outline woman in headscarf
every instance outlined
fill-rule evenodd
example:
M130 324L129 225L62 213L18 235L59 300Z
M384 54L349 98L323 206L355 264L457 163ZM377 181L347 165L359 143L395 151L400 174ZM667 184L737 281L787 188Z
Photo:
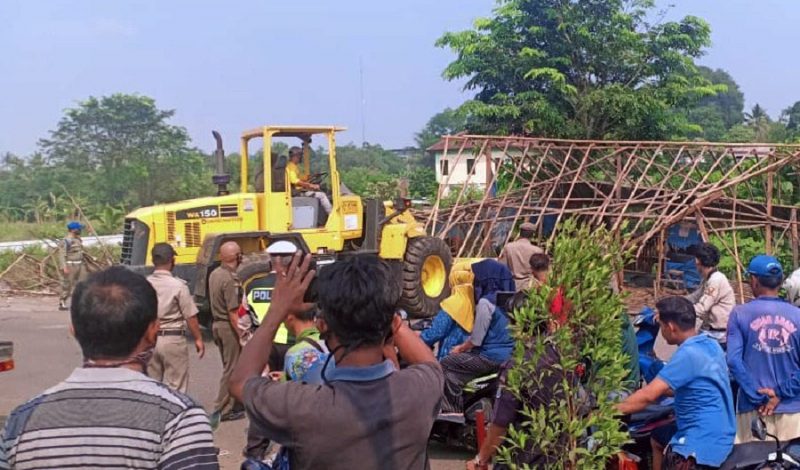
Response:
M497 293L502 292L515 293L516 287L511 273L506 266L494 260L488 259L471 265L474 276L475 319L472 331L467 341L453 348L451 354L443 359L441 363L445 378L444 397L441 415L450 416L454 419L463 419L462 391L465 384L474 378L499 371L501 364L510 358L513 351L514 343L509 330L509 321L503 309L497 305Z
M474 291L473 284L474 276L468 263L459 263L452 267L449 279L452 294L441 303L441 310L434 318L430 328L423 331L420 336L423 342L432 347L438 342L437 360L441 360L451 353L452 348L466 341L473 327L474 319Z

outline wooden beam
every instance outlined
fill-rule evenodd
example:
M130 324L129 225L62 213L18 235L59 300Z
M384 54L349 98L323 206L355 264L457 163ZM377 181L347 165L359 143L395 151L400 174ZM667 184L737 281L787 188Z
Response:
M774 176L774 171L770 171L767 175L767 188L766 192L767 218L765 228L765 249L767 254L771 255L773 250L772 215ZM770 156L769 160L771 164L774 160L774 157Z
M695 217L698 228L703 238L703 242L709 242L709 235L703 219L702 213L700 208L695 209Z
M791 247L792 255L793 269L798 269L798 242L797 209L792 207L791 212L790 224L791 226Z
M666 229L661 229L659 237L658 250L658 257L656 271L656 278L654 284L654 294L656 301L660 296L661 284L663 272L663 266L665 254L666 234Z

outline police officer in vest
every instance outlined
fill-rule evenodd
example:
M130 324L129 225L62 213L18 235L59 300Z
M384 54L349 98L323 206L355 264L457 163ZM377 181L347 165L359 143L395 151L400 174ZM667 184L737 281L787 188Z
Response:
M271 301L271 294L275 284L275 263L289 263L297 248L294 244L288 241L278 241L268 247L267 252L270 256L273 268L271 272L262 276L253 278L243 286L244 290L244 302L255 326L261 324L268 312ZM291 345L289 333L285 326L281 325L274 339L274 345L269 360L269 371L283 371L283 362L286 352Z
M86 277L86 271L84 267L83 256L84 253L81 236L81 231L84 226L76 221L70 221L67 226L68 233L59 243L60 262L62 273L62 288L59 306L59 310L67 310L66 300L71 296L75 285Z

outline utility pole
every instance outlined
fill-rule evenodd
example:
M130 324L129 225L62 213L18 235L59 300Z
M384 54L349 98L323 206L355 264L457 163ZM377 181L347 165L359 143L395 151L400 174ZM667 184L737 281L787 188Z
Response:
M363 63L362 58L363 57L359 56L359 64L360 86L360 107L361 129L361 143L363 148L366 141L365 134L366 125L365 122L365 109L364 86L364 82Z

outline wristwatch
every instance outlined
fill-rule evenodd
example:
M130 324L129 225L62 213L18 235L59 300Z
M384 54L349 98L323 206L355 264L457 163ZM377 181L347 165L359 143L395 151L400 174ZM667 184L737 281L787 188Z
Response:
M488 470L488 462L485 462L480 459L480 454L476 455L473 461L475 465L476 470Z

